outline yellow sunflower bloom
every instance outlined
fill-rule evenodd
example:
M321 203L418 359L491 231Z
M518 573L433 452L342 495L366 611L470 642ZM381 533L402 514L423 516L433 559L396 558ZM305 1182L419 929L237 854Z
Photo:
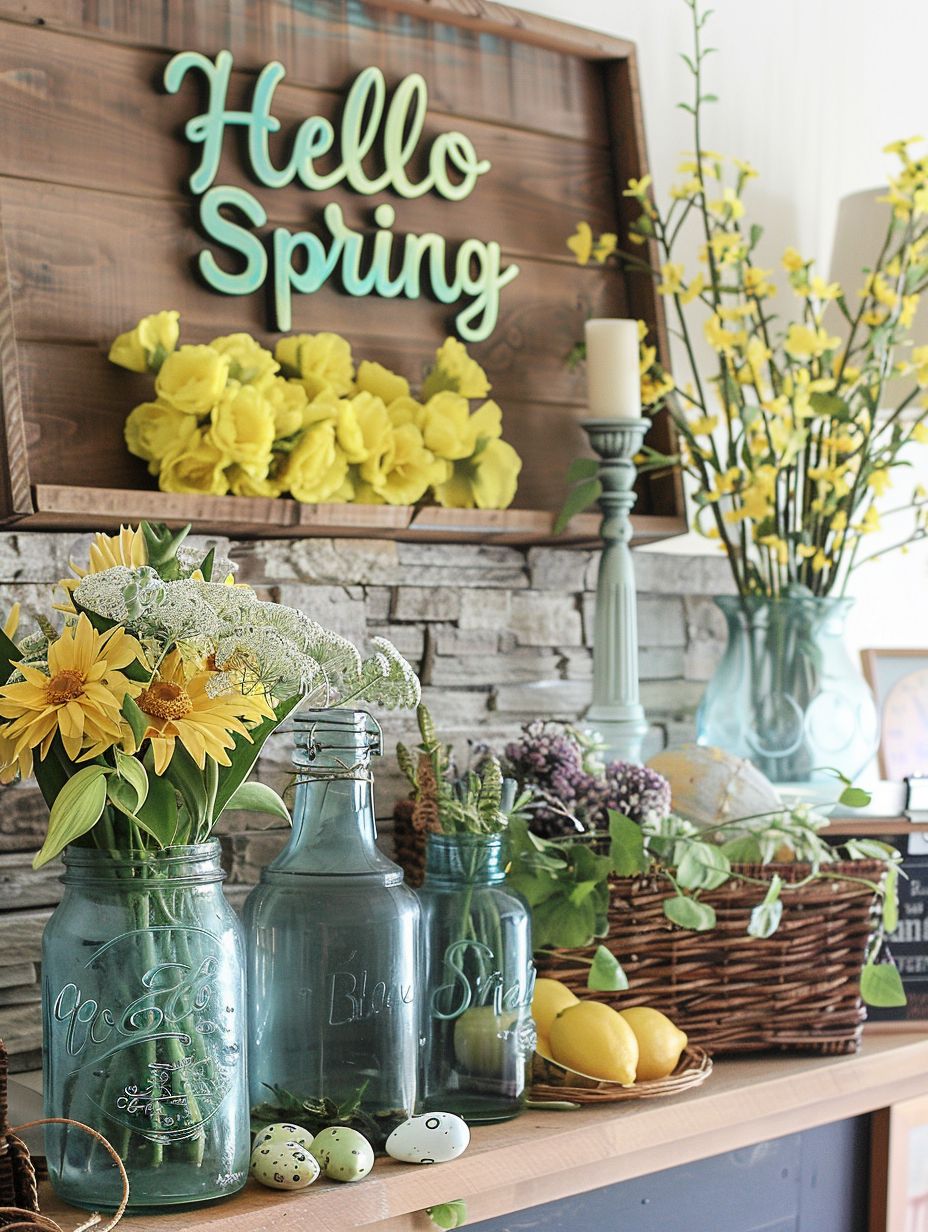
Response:
M95 535L89 550L88 568L84 569L69 561L74 577L60 580L58 585L65 593L65 603L54 605L56 610L71 613L76 612L72 600L72 594L85 576L102 572L115 566L138 567L148 564L148 554L143 533L140 528L121 526L118 534L112 536L101 533Z
M148 721L142 739L150 741L156 774L162 775L170 764L179 741L202 771L208 756L222 766L231 764L228 753L234 746L235 734L252 741L247 724L274 716L273 712L261 692L246 696L235 690L215 697L208 695L207 686L216 674L206 668L189 673L179 653L173 650L163 661L156 676L135 700Z
M60 733L65 752L70 761L86 760L125 740L125 727L120 712L126 693L135 696L141 686L129 680L120 670L137 661L144 662L144 653L139 643L119 626L99 634L84 614L48 647L48 675L33 666L18 665L24 680L0 687L0 716L8 721L2 734L11 744L11 758L20 758L25 751L38 747L44 760L56 734Z

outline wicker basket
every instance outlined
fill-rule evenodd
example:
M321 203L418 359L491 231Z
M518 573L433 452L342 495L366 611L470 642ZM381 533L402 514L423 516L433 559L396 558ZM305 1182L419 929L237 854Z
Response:
M35 1172L27 1148L20 1138L11 1132L8 1110L8 1056L2 1041L0 1041L0 1208L20 1208L21 1214L17 1215L0 1210L0 1228L41 1227L40 1219L30 1220L29 1212L38 1213L39 1209Z
M680 1093L700 1085L710 1076L713 1067L711 1059L704 1049L688 1046L673 1073L666 1078L638 1082L627 1088L615 1082L600 1081L579 1075L536 1053L533 1059L533 1077L530 1097L535 1100L563 1100L579 1103L600 1103L659 1098Z
M538 973L564 981L578 996L606 1000L618 1010L643 1003L663 1011L687 1034L690 1042L717 1054L768 1050L805 1051L836 1055L857 1051L866 1014L859 996L859 973L872 927L873 891L851 880L822 880L790 889L810 872L809 864L788 864L762 867L743 866L737 871L767 879L776 871L783 879L783 917L778 931L768 939L755 939L745 933L751 909L759 900L759 887L734 880L702 897L717 910L717 928L700 934L673 926L662 913L669 888L666 881L654 878L612 878L607 947L619 958L629 978L630 990L624 993L589 992L586 982L593 949L561 950L537 956ZM829 872L879 881L885 869L881 862L857 861L829 866Z

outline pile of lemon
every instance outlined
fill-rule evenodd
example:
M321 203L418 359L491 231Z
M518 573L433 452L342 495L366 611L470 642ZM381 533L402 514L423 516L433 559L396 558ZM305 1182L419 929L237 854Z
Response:
M687 1044L687 1036L662 1012L646 1006L636 1006L620 1012L596 1000L579 1000L569 988L558 980L540 977L536 982L532 1008L537 1034L536 1050L544 1057L584 1076L631 1086L637 1081L650 1081L667 1077L674 1071Z

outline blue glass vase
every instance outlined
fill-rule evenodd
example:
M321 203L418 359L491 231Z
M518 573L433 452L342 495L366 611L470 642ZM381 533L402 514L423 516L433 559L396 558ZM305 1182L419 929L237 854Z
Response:
M171 847L149 854L69 847L65 851L64 896L48 922L42 943L45 1116L77 1119L105 1135L122 1158L130 1181L129 1209L156 1209L213 1200L236 1192L247 1181L250 1143L245 1054L244 958L240 923L223 895L219 842L214 840L198 845ZM58 1125L45 1128L49 1177L58 1195L73 1205L94 1209L115 1208L122 1196L122 1182L107 1153L80 1129Z
M776 598L728 596L715 599L726 619L728 638L724 655L704 694L697 713L697 741L748 758L774 783L806 783L817 780L836 782L827 768L835 768L853 780L866 766L876 751L879 737L879 717L870 690L847 651L844 638L846 619L853 600L802 594Z
M500 836L429 834L427 838L425 880L418 893L422 909L422 1055L420 1105L423 1110L450 1110L472 1123L499 1121L516 1116L524 1106L528 1068L534 1050L535 1032L531 1012L535 975L532 954L530 912L523 898L506 885L504 845Z
M249 1052L253 1121L300 1120L301 1108L324 1121L350 1109L362 1119L365 1134L379 1144L393 1126L415 1107L418 1042L416 960L420 911L414 894L404 883L402 870L377 849L370 757L380 750L380 729L366 712L335 710L302 713L294 719L296 790L291 841L262 874L244 909L249 983Z

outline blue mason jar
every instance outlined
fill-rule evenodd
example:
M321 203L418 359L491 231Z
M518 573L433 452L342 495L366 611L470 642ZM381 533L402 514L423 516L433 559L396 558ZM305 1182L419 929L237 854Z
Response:
M212 1200L235 1193L247 1181L250 1143L245 1052L244 958L240 923L223 895L219 842L213 840L197 845L168 847L155 853L120 852L72 846L65 849L64 895L45 928L42 957L45 1116L77 1119L105 1136L123 1159L130 1183L129 1209L153 1209ZM49 1177L58 1195L73 1205L94 1209L115 1208L122 1196L122 1182L106 1151L76 1127L54 1125L45 1128Z
M425 881L418 893L422 910L422 1036L420 1108L451 1111L474 1123L504 1120L519 1114L524 1105L528 1069L536 1042L531 1007L535 976L532 954L530 912L523 898L506 885L503 839L498 835L444 835L431 833L427 836Z
M324 1120L351 1108L362 1118L366 1134L379 1146L395 1124L415 1110L418 1039L416 962L420 908L399 867L377 849L370 761L381 748L380 727L363 711L333 710L301 713L294 718L296 790L291 838L281 854L262 872L260 883L247 899L244 911L249 979L249 1046L252 1111L255 1122L299 1119L302 1107Z

